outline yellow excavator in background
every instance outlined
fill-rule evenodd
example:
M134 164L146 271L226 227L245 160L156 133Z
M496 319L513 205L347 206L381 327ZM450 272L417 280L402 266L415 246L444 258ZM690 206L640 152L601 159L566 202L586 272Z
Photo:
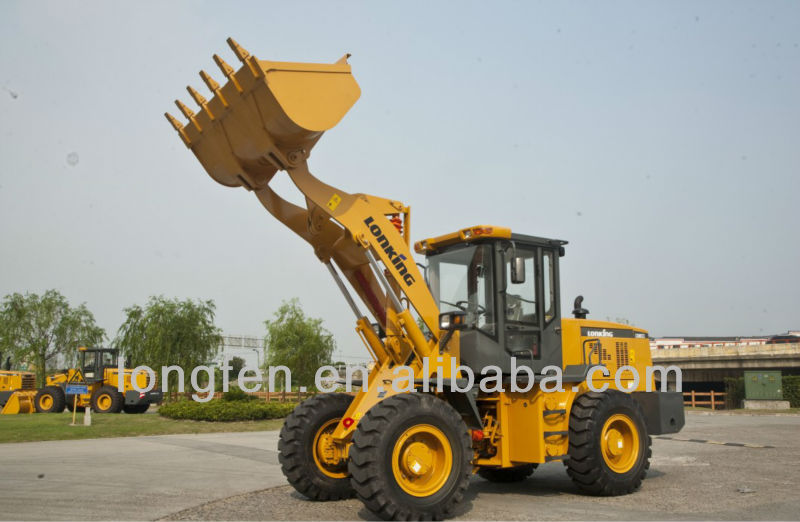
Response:
M58 413L67 409L71 411L75 407L82 410L89 406L95 413L145 413L151 404L161 402L164 394L155 386L149 392L138 392L131 384L132 369L123 369L123 391L119 391L118 350L107 348L95 348L79 347L78 368L71 368L47 377L45 387L36 394L35 401L36 410L41 413ZM69 384L86 385L87 393L75 395L66 393ZM147 373L138 373L137 378L138 389L146 389L148 382Z
M33 372L15 371L10 370L10 358L6 362L6 370L0 370L0 414L9 414L30 413L34 413L34 399L36 394L35 375Z
M286 420L279 441L280 462L287 480L301 494L320 501L357 496L370 510L385 519L439 519L449 516L463 497L473 471L491 481L523 481L539 464L561 460L578 486L590 494L619 495L638 489L649 466L651 434L678 432L684 423L683 400L678 393L650 391L654 378L644 376L651 362L647 331L631 326L587 319L581 297L575 301L574 318L561 318L559 258L565 254L565 241L521 234L501 226L473 226L417 242L413 248L428 261L423 274L411 253L410 208L397 200L345 191L318 180L309 170L310 152L324 132L335 126L361 95L346 56L331 64L262 61L227 39L242 66L236 70L215 54L214 59L225 77L223 86L202 70L200 75L212 94L210 99L187 87L200 110L196 113L176 100L188 124L165 114L183 141L214 180L228 187L245 187L276 218L312 246L314 254L326 266L356 317L356 331L376 362L358 395L320 394L300 404ZM273 191L269 182L282 170L304 196L305 206L292 204ZM552 392L543 379L561 373L563 388ZM396 386L406 368L414 372L408 386ZM447 385L427 387L439 375ZM362 301L365 313L352 294Z

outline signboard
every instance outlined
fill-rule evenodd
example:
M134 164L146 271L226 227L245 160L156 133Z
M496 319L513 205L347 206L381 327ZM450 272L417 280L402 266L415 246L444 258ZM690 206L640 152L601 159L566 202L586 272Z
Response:
M80 370L76 370L70 378L65 385L65 393L77 395L82 394L88 394L88 387L83 375Z
M66 384L65 387L65 393L69 395L79 395L88 393L88 386L85 384Z

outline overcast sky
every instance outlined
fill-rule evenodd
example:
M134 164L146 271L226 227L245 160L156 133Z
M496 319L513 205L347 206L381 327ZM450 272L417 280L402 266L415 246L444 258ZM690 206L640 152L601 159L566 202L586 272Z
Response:
M0 294L58 288L74 305L85 301L111 337L123 319L122 309L155 294L215 300L218 325L228 334L263 335L263 323L285 299L296 297L335 334L340 354L354 361L367 355L353 331L354 320L330 277L306 244L269 216L251 193L218 185L209 177L162 116L177 96L189 103L185 85L206 89L196 72L202 68L220 77L211 57L216 51L239 68L224 39L230 35L263 60L333 62L347 51L363 96L348 115L315 147L310 167L318 177L347 191L372 193L410 203L415 240L475 224L507 225L517 232L569 240L562 266L562 301L565 315L580 292L593 318L624 318L656 335L760 335L800 328L800 4L793 2L446 3L442 2L21 2L3 1L0 10ZM277 180L282 193L291 185Z

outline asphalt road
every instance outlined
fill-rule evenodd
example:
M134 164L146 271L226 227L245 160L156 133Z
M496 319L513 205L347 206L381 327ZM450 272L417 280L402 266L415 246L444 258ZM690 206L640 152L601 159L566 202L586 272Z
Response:
M0 518L26 520L101 519L240 520L322 520L375 519L357 500L323 503L306 501L286 485L277 463L277 431L230 434L179 435L117 439L9 444L0 444ZM641 490L629 496L609 498L586 497L577 492L560 463L543 464L525 483L499 486L474 477L466 502L457 514L457 519L486 520L540 519L544 520L613 519L629 520L700 519L735 520L800 520L800 416L703 415L691 413L685 429L675 437L713 442L654 439L652 466ZM722 445L718 442L769 446L773 448Z

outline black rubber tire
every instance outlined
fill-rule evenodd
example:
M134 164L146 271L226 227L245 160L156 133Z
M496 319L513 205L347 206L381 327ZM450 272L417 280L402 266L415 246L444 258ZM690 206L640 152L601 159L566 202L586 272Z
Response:
M532 475L537 466L536 464L526 464L507 468L501 468L483 467L479 468L477 474L486 480L491 482L504 483L519 482L525 480Z
M73 410L74 398L75 396L71 394L66 394L65 397L65 407L67 411L72 412ZM77 409L78 412L82 412L86 409L82 406L78 406Z
M327 422L333 419L341 419L352 402L354 396L341 393L326 393L315 396L300 403L286 419L280 433L278 446L281 469L288 481L299 493L312 500L323 501L351 498L354 493L348 476L341 478L330 477L322 472L315 462L313 455L313 443L319 429Z
M358 423L349 452L351 481L358 497L369 510L386 520L441 520L448 516L463 499L472 470L471 462L473 455L470 436L462 418L454 408L446 402L431 395L420 393L405 393L388 398L372 407ZM437 492L426 497L412 496L405 492L395 480L391 461L395 441L409 428L421 424L429 424L439 429L448 439L452 452L453 466L445 483Z
M119 413L122 409L124 402L124 397L118 390L111 386L103 386L94 393L91 398L91 408L94 413ZM98 399L105 394L111 395L111 405L106 409L98 408Z
M635 399L628 394L614 390L603 392L587 392L576 399L570 412L569 431L569 458L566 463L568 474L581 490L594 495L609 496L628 494L639 488L649 468L651 452L651 438L648 434L641 407ZM624 473L618 473L609 468L602 455L601 443L601 432L604 424L609 417L617 413L625 415L635 423L639 436L639 454L637 460L631 469Z
M64 392L60 387L54 386L47 386L36 393L34 403L35 410L40 413L60 413L64 411L66 399ZM46 409L40 406L40 399L46 396L50 396L52 399L52 405Z
M142 414L146 412L149 408L150 404L128 405L123 405L123 411L128 414Z

